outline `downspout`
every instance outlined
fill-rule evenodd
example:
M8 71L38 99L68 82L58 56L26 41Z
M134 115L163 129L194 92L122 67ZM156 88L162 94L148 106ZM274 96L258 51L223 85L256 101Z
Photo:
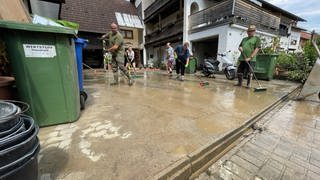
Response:
M30 0L27 0L28 8L30 14L32 14L32 11L31 4Z
M236 0L233 0L232 11L232 15L234 15L235 7Z
M59 7L58 19L61 20L61 14L62 6L62 2L61 4L60 2Z

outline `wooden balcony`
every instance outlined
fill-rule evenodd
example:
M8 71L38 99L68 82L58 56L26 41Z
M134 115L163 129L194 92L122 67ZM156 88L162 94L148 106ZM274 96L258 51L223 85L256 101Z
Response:
M145 21L149 19L151 19L152 15L156 14L156 12L170 2L172 0L157 0L151 4L144 12L145 17Z
M225 23L229 21L229 17L232 17L233 1L231 0L227 0L229 1L225 1L215 4L215 5L198 12L189 16L189 30L192 32L199 30L201 30L204 28L212 27Z
M252 24L256 25L257 29L260 30L275 34L278 34L280 23L280 17L278 17L261 8L248 3L242 0L236 0L235 2L234 15L234 19L235 19L233 23L242 25L247 26L250 24Z
M180 20L175 23L168 24L168 25L149 34L145 36L145 41L147 46L148 45L158 43L165 41L165 40L178 35L182 37L183 31L183 21Z
M257 29L260 30L275 34L278 34L280 23L280 18L272 14L258 6L243 0L235 0L233 3L233 0L227 0L216 4L208 8L189 16L189 31L192 33L204 30L205 29L211 28L222 25L227 24L236 24L241 25L246 27L250 24L256 25Z

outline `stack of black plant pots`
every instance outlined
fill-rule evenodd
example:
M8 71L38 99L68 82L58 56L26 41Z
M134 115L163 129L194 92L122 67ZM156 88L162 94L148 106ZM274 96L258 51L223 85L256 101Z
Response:
M39 129L32 118L28 116L23 114L28 108L28 105L24 103L15 101L16 102L0 101L0 180L14 180L18 179L29 180L34 180L38 179L38 165L37 158L40 147L39 140L37 136Z

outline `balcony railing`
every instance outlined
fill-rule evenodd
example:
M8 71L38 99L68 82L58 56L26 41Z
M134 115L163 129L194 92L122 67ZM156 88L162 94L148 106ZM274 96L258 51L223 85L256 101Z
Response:
M175 23L168 24L168 25L149 34L145 36L146 45L147 44L151 44L177 35L183 33L183 21L180 20Z
M280 24L280 17L278 17L266 11L261 8L256 7L250 4L249 4L242 0L236 0L234 11L234 16L236 17L236 21L234 23L245 25L254 24L258 27L256 28L262 30L272 33L278 33L279 28Z
M274 34L278 34L280 22L280 18L259 7L253 5L245 1L241 0L235 0L235 4L232 0L226 0L213 6L198 12L194 14L189 16L189 29L191 33L200 31L205 28L213 27L224 24L238 24L243 26L247 26L250 24L255 24L259 30L262 30Z
M189 29L192 30L205 27L219 25L217 24L225 23L232 15L233 0L228 0L228 1L224 1L213 6L198 12L189 16Z
M144 11L145 19L149 19L152 15L156 13L156 11L162 8L163 6L173 0L157 0L154 2Z

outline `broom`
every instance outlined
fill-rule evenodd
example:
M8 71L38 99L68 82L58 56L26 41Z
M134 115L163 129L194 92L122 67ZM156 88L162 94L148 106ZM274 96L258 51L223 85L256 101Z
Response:
M210 85L209 84L209 82L207 81L203 81L199 76L195 75L200 81L199 84L201 87L204 86Z
M265 91L268 89L266 87L262 87L255 74L252 67L249 62L248 63L245 59L245 61L249 67L251 72L252 72L252 73L254 77L254 78L258 84L259 87L254 88L254 92L258 92ZM246 57L242 52L243 57L246 59Z

